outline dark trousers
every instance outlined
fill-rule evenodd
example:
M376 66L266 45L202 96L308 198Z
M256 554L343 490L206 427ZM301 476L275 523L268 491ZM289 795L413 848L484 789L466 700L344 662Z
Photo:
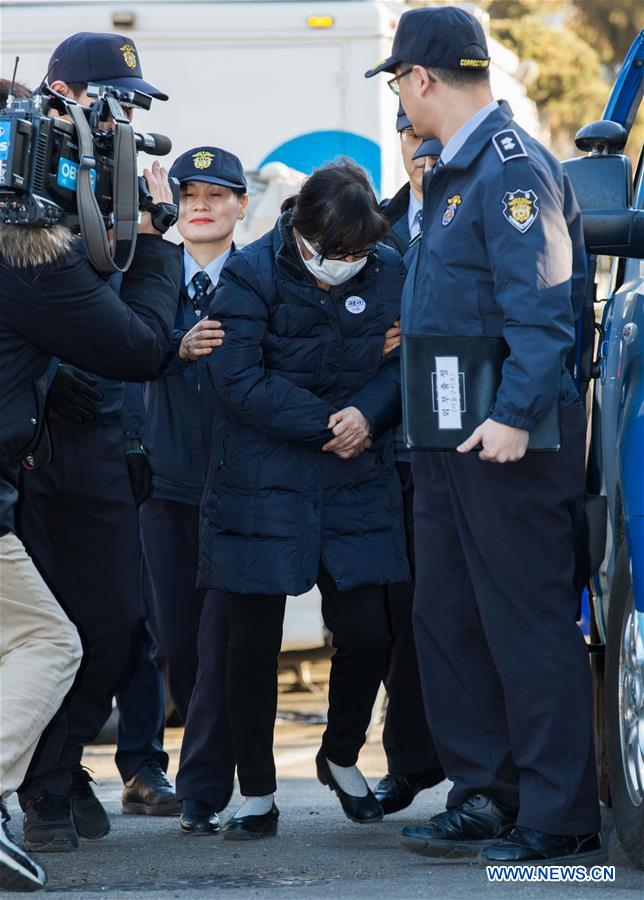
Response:
M211 805L219 812L227 806L233 791L235 770L235 762L226 695L226 669L228 634L228 595L209 589L205 594L198 635L198 666L196 680L187 714L176 783L178 800L196 799Z
M277 709L277 672L286 599L284 594L268 595L231 594L229 612L230 630L228 652L228 702L240 789L244 796L262 796L276 791L276 773L272 749L274 725ZM328 722L322 741L323 752L330 761L342 766L354 765L364 741L379 686L385 676L390 646L386 607L386 587L372 585L340 592L325 567L321 566L317 584L322 595L322 612L325 624L332 633L335 650L331 664Z
M123 433L120 425L79 425L53 417L49 423L53 458L50 464L24 474L18 521L20 533L43 576L80 632L85 655L75 682L61 710L43 734L20 792L21 796L35 796L45 788L53 794L66 794L70 785L69 766L79 765L84 745L94 739L111 713L113 697L135 667L143 636L143 609L140 597L140 551L137 516L123 450Z
M151 625L154 638L156 666L163 672L173 702L180 717L185 723L197 674L198 660L197 638L204 601L205 591L196 589L199 542L199 510L197 506L152 498L143 503L140 513L141 534L147 575L150 586Z
M518 825L553 834L576 834L597 831L600 825L592 730L590 667L585 642L576 622L577 599L573 584L573 553L570 503L583 492L585 416L580 403L561 411L562 444L559 453L529 453L518 463L496 464L481 461L476 454L414 452L416 575L414 621L420 670L428 719L446 775L454 784L447 802L452 807L478 791L496 797L500 802L519 809Z
M226 659L228 635L227 595L196 588L199 539L199 507L192 505L150 498L141 508L141 529L147 575L150 585L151 626L154 639L156 664L164 672L174 704L185 725L176 785L178 799L196 799L210 804L220 811L226 806L232 791L234 776L234 761L226 699Z
M166 772L169 759L163 748L165 717L165 694L162 676L153 660L153 640L147 627L143 632L140 651L136 668L116 696L119 715L119 721L115 761L123 782L127 782L138 770L144 758L152 756ZM144 568L142 574L142 594L146 611L149 603L149 583Z
M439 772L440 763L427 722L421 689L412 623L414 581L389 585L387 589L387 606L392 644L388 670L385 681L388 697L383 733L383 746L387 757L388 771L394 774L416 774L430 771ZM410 463L398 462L397 467L403 491L403 504L410 566L414 572L413 537L413 483Z

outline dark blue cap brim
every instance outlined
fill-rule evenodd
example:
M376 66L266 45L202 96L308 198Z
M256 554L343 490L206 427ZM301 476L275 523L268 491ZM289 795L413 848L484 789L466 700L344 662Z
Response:
M396 121L396 127L399 132L411 127L411 123L407 116L405 114L401 115L398 115Z
M165 101L169 99L168 95L164 93L143 79L136 77L117 77L119 78L94 79L91 83L102 85L110 85L139 91L145 93L158 100Z
M192 182L202 182L216 184L236 190L242 190L247 191L247 183L235 183L218 177L198 174L189 174L191 175L178 179L181 184ZM171 170L168 174L172 175Z
M424 157L439 157L442 151L443 147L442 143L437 139L428 139L423 141L412 157L412 159L418 159Z
M392 56L379 63L373 68L366 71L364 75L365 78L370 78L382 72L386 72L394 74L396 66L400 64L401 61Z

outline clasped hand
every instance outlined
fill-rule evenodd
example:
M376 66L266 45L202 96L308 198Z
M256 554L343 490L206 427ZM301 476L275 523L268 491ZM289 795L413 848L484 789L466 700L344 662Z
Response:
M334 438L325 444L322 448L323 452L335 452L341 459L349 459L357 456L371 446L370 427L368 420L356 407L347 407L331 415L327 427L334 433Z

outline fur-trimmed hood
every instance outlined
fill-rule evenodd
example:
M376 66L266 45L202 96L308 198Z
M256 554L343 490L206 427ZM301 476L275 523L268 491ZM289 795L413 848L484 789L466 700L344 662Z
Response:
M58 225L48 228L25 225L0 224L0 256L5 263L16 267L37 266L51 263L68 252L74 241L74 236L68 228Z

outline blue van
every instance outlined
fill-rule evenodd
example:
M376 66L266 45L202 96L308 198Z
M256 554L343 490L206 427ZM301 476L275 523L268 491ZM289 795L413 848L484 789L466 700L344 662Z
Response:
M581 206L590 271L584 315L578 324L578 338L574 363L575 376L590 413L587 491L581 525L577 522L578 554L586 568L591 602L590 648L595 688L595 717L601 799L613 808L615 827L624 849L636 865L644 868L644 261L644 164L642 147L633 148L638 160L634 174L624 150L644 93L644 29L634 41L617 77L601 120L583 127L576 136L577 148L588 155L564 162ZM600 256L612 257L607 299L595 297L595 271Z

